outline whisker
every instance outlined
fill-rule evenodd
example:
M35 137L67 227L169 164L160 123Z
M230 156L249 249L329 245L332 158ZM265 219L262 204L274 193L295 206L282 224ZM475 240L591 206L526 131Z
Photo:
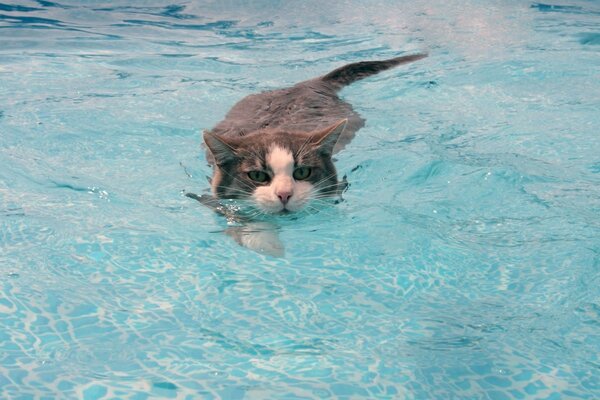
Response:
M310 153L310 149L308 145L308 139L307 141L299 151L297 152L296 159L303 159L306 155Z
M253 187L248 183L241 180L227 171L221 170L223 173L230 177L235 181L250 190L247 192L243 192L249 195L253 192L255 188ZM229 188L227 189L239 190L241 189L233 188Z
M317 186L322 183L331 179L337 176L337 172L335 171L330 174L322 178L318 181L313 184L316 186Z
M318 187L314 190L316 196L325 196L323 197L340 195L343 191L344 187L338 183L334 184Z
M228 191L236 193L240 193L248 196L249 198L252 194L252 192L247 191L243 189L237 188L233 188L229 187L228 190Z
M323 189L333 187L338 185L337 181L336 183L329 184L325 185L316 185L318 184L313 185L313 191L320 191Z
M300 148L297 152L295 158L298 159L302 158L305 154L305 150L309 149L308 148L308 144L310 141L312 137L309 135L308 135L305 140L300 147Z

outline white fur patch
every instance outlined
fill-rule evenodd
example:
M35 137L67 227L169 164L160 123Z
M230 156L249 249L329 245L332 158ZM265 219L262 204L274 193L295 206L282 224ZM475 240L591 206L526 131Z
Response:
M279 146L273 146L268 154L266 158L267 163L273 172L274 176L275 177L279 175L287 175L292 177L294 166L294 161L293 154L287 149L280 148Z
M295 164L293 154L287 149L276 146L272 146L266 157L267 166L272 170L272 178L270 184L266 186L258 187L252 196L260 208L267 212L272 213L282 212L285 208L290 211L298 211L307 203L310 198L313 187L311 183L304 181L295 181L293 175ZM289 199L285 204L280 200L280 196L287 197L289 194Z

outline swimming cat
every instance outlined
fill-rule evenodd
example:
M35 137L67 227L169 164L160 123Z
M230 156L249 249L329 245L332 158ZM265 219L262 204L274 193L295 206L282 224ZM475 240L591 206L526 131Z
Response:
M332 156L346 146L365 122L350 104L340 99L337 94L346 85L388 69L424 58L427 54L415 54L379 61L363 61L342 66L323 76L301 82L291 87L247 96L233 106L224 119L209 131L205 131L203 136L207 151L207 159L213 167L211 186L213 196L219 199L248 199L261 213L274 214L300 211L312 200L337 195L344 186L338 179Z

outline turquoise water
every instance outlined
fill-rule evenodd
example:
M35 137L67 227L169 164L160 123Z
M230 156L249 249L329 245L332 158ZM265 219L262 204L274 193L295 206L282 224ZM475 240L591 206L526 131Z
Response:
M276 398L539 399L600 399L600 5L597 1L559 0L547 4L525 1L368 1L137 2L3 0L0 9L0 398ZM276 259L241 248L226 233L227 221L185 196L183 191L204 192L210 172L201 149L200 131L216 124L236 101L249 93L287 86L353 61L384 58L426 49L430 58L357 83L341 93L368 122L336 163L350 183L344 202L324 208L321 213L277 221L287 255Z

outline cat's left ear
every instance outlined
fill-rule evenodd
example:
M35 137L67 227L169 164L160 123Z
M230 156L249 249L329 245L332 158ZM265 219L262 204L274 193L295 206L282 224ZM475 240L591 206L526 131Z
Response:
M326 154L331 155L333 152L334 147L345 128L347 124L348 120L344 119L339 121L325 129L317 132L313 134L313 138L314 143L318 146L319 150Z
M203 131L203 137L204 141L210 152L214 158L217 165L220 165L232 160L235 159L235 151L232 145L216 135L209 131Z

